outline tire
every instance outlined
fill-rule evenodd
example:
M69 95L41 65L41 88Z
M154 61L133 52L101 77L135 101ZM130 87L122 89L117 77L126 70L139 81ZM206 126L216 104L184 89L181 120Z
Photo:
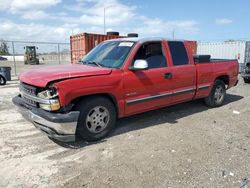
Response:
M126 35L129 37L138 37L139 36L138 33L130 33Z
M6 80L1 74L0 77L0 85L6 85Z
M110 35L119 36L119 32L112 31L114 32L111 31L106 33L108 34L106 35Z
M225 83L221 80L215 80L214 85L211 91L209 96L205 98L205 103L210 107L218 107L222 105L225 99L226 93Z
M244 82L246 83L250 83L250 79L248 78L243 78Z
M82 139L88 141L96 141L101 139L105 137L112 131L115 126L116 122L116 110L114 105L108 98L102 97L89 97L85 99L84 99L78 104L76 106L76 110L80 111L80 113L77 124L76 135L77 139Z

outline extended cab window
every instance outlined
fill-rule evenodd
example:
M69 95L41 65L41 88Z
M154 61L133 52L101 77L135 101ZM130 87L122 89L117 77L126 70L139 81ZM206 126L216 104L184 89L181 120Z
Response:
M149 68L156 68L165 67L167 66L166 59L163 53L161 42L150 42L152 43L147 43L142 45L137 52L134 58L134 61L139 59L142 60L146 60Z
M186 49L183 43L184 42L173 41L172 41L168 42L168 43L170 50L170 52L172 57L173 65L176 66L185 65L189 64L189 60L187 54Z

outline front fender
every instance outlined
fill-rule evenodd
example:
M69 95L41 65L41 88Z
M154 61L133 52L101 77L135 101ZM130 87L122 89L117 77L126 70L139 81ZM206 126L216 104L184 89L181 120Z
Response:
M59 99L61 106L65 106L69 105L76 99L80 97L88 96L92 95L105 94L112 96L116 101L117 105L119 109L119 117L121 112L122 114L124 110L124 106L123 99L124 99L123 86L122 75L117 73L110 75L93 76L66 80L54 83L53 86L57 88L59 96Z

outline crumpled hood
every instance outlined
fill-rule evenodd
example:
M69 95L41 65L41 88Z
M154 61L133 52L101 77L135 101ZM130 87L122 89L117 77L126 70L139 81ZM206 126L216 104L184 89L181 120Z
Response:
M26 72L25 72L19 76L20 81L25 83L31 85L39 87L45 87L49 82L58 80L71 78L78 77L94 76L110 74L113 70L109 68L104 68L95 66L91 66L79 64L69 64L67 65L61 65L51 66L40 68L30 70Z

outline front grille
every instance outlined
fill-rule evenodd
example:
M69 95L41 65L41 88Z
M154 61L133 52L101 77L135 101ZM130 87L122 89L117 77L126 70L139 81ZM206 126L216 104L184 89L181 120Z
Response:
M32 100L25 96L27 95L36 96L36 88L32 86L22 83L20 83L20 91L21 95L25 102L26 103L29 105L37 107L38 104L36 104L38 103Z
M32 86L27 85L23 83L20 83L20 91L21 91L27 94L36 96L36 88Z

